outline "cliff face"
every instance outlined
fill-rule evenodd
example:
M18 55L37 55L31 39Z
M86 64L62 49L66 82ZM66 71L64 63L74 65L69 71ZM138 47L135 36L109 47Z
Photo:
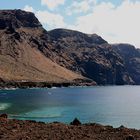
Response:
M136 49L133 45L127 44L115 44L111 46L114 48L113 49L123 58L126 68L129 73L129 74L132 78L136 85L137 83L139 86L140 82L140 53L139 49Z
M35 17L33 13L21 11L22 10L4 10L0 11L0 78L9 81L35 81L57 82L73 81L75 79L85 79L80 75L76 74L73 72L64 68L53 62L42 53L38 48L39 44L37 44L37 43L39 39L42 44L43 47L43 40L42 42L41 37L44 33L47 42L48 38L49 38L47 32L43 29L37 18Z
M59 64L64 67L71 70L83 75L84 76L94 80L95 81L99 84L104 84L102 85L109 84L132 84L133 82L126 69L125 68L123 59L113 50L111 45L109 45L106 41L96 34L90 35L75 31L63 29L56 29L49 32L47 33L49 34L51 38L51 43L50 41L51 46L51 50L56 57L49 56L48 51L45 51L45 47L42 52L51 59Z
M1 10L0 13L0 71L0 78L5 80L22 81L37 81L56 82L71 81L75 80L79 81L79 79L84 80L90 79L100 84L133 84L134 82L131 77L131 76L127 70L126 63L123 59L124 59L110 44L99 36L95 34L90 35L75 31L63 29L57 29L47 32L42 26L38 20L33 13L27 12L20 10Z
M33 27L31 28L38 27L42 27L42 26L38 20L34 15L33 13L27 12L20 10L0 10L0 29L9 28L13 28L13 29L17 28L26 27Z

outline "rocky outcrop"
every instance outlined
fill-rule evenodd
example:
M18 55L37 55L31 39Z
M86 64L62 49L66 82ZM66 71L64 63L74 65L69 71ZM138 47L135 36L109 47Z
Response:
M133 84L138 81L136 74L133 74L133 69L129 70L124 59L118 51L102 38L95 34L85 34L77 31L62 29L57 29L47 32L42 26L38 20L33 13L27 12L20 10L1 10L0 13L0 72L0 78L6 82L10 83L11 81L17 83L25 82L26 83L30 82L32 83L36 82L57 83L73 83L80 82L80 85L83 85L82 82L86 85L92 85L96 83L100 85L114 85ZM132 64L136 63L137 67L137 71L139 71L139 65L137 65L139 63L138 56L131 60Z
M111 84L109 85L115 84L119 85L124 84L133 84L133 81L129 75L126 69L125 70L124 62L120 56L112 49L112 46L99 36L95 34L91 35L75 31L63 29L56 29L49 32L48 33L50 36L50 42L51 46L50 49L54 56L56 56L57 57L50 56L47 51L45 51L46 48L42 49L42 52L52 60L62 66L68 69L76 72L97 82L97 84L104 85Z
M0 82L0 89L4 89L7 88L5 89L10 88L8 89L17 88L36 88L41 87L39 88L44 88L48 87L46 88L59 87L63 87L78 86L95 86L96 84L97 83L90 80L86 79L81 80L83 79L80 80L80 81L75 80L71 81L66 81L62 82L64 81L58 82L53 82L53 83L49 81L50 82L46 81L42 82L38 81L33 82L31 81L32 82L18 81L20 82L14 81L10 81Z
M72 125L81 125L81 122L76 118L69 124Z
M0 79L5 81L4 83L14 82L18 83L23 82L36 82L57 83L70 83L75 80L78 79L84 80L85 78L84 77L69 70L59 65L51 60L47 57L41 52L41 48L45 45L42 36L45 37L45 42L49 43L49 36L33 13L27 12L20 10L1 10L0 13Z
M42 26L38 20L33 13L29 12L27 12L20 10L0 10L0 29L4 29L7 28L12 31L13 30L16 28L27 27L27 28L42 27Z
M0 114L0 118L4 118L7 119L8 117L8 115L6 114Z
M129 74L135 83L136 84L138 84L139 86L140 82L140 53L139 49L136 49L133 45L127 44L115 44L111 46L113 47L113 49L121 56L124 61L126 68Z

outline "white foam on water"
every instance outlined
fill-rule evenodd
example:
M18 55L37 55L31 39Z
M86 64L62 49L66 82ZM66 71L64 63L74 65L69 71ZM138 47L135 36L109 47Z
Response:
M4 90L17 90L19 88L4 88Z
M3 110L5 110L11 106L11 104L9 103L0 103L0 111Z
M57 89L57 87L53 87L50 89Z
M24 114L16 115L11 115L13 114L9 115L12 117L23 118L28 118L37 119L41 118L39 119L53 118L57 118L62 117L62 113L63 111L60 107L59 109L54 107L50 108L52 109L46 109L46 108L38 110L32 111Z

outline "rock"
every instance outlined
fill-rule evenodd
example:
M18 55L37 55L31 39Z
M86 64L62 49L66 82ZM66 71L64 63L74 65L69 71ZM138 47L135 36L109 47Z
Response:
M74 125L81 125L81 122L76 118L69 124Z
M8 119L5 121L3 118L4 121L0 121L0 139L3 140L50 140L97 140L138 140L140 137L140 130L132 129L128 129L128 131L121 131L118 129L112 127L104 126L103 126L99 124L83 124L77 126L77 124L80 124L80 121L76 118L75 118L71 125L60 123L49 123L43 124L36 122L37 123L32 123L29 121L16 120ZM19 126L17 127L14 126Z
M7 120L8 116L7 114L6 114L0 114L0 118L6 118Z
M132 67L131 70L127 69L127 65L125 62L125 60L117 50L100 36L96 34L86 34L81 32L65 29L56 29L48 32L43 28L41 24L38 20L33 13L20 10L0 10L0 55L3 55L0 58L0 65L1 63L0 71L4 72L0 75L3 75L2 79L12 81L12 83L15 81L23 81L23 79L26 81L36 82L40 81L51 82L58 81L55 83L70 82L77 81L74 79L80 79L86 83L83 84L88 86L97 84L102 85L119 85L139 83L136 81L140 81L140 62L140 57L129 59ZM136 56L135 51L129 54L124 54L127 56L131 54L132 55ZM86 78L91 80L90 83L85 81ZM135 48L131 47L129 50L129 52ZM13 71L14 68L17 71Z
M73 80L78 78L82 79L86 78L82 76L65 68L64 68L58 64L57 64L51 60L41 52L42 49L48 46L49 46L49 38L50 38L47 32L43 28L41 24L38 20L33 13L24 11L22 10L0 10L0 87L8 87L10 83L10 87L15 87L14 82L18 86L15 86L20 88L23 84L22 88L29 87L33 87L37 85L36 83L40 83L41 85L41 82L48 83L69 83L73 82ZM54 53L49 51L48 51L50 53ZM6 81L6 83L4 82L2 81ZM54 58L56 57L55 55Z
M120 129L124 129L125 128L122 124L119 128Z
M126 137L126 140L135 140L133 136L131 135L130 135Z
M131 78L124 65L123 59L115 52L110 44L102 38L96 34L89 35L76 31L64 29L54 29L56 30L49 31L48 34L49 34L51 39L50 44L52 45L48 48L51 49L48 51L47 47L44 46L42 50L41 51L48 57L52 60L56 62L60 65L68 69L81 74L82 75L95 81L97 84L102 85L117 85L130 84L132 83ZM58 57L52 57L52 52L53 50L53 55Z
M128 44L116 44L112 45L113 49L121 56L124 62L124 64L128 72L135 84L139 85L140 83L140 50L136 48L132 45Z
M40 27L42 26L38 20L33 13L29 12L26 12L19 9L20 10L0 10L0 29L4 29L8 27L8 29L10 29L14 30L15 28L26 27Z

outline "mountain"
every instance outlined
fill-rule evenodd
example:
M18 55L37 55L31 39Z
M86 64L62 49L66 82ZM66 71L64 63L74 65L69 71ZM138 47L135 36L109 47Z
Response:
M136 84L138 84L139 86L140 82L140 50L135 48L133 45L127 44L115 44L111 46L113 47L113 49L123 58L126 68L129 74L135 83Z
M1 10L0 13L0 79L4 80L5 81L17 81L21 82L25 81L38 82L51 82L55 83L68 82L72 82L73 80L80 79L85 79L84 77L69 70L59 65L51 60L47 57L40 51L42 46L44 46L44 41L42 37L41 36L45 37L46 42L48 42L49 38L47 31L45 31L40 23L33 13L27 12L20 10Z
M99 36L95 34L86 34L79 32L70 30L62 29L56 29L48 32L51 38L50 40L51 47L50 49L56 57L53 57L48 54L48 51L45 51L45 46L42 50L43 53L52 60L62 66L68 69L76 72L97 82L97 84L101 85L112 84L116 85L125 84L131 84L134 82L133 81L129 75L125 67L124 62L120 55L113 50L112 46Z
M42 35L43 44L39 40L35 40L38 48L46 57L50 59L54 62L72 71L82 75L93 80L98 84L102 85L111 84L118 84L116 85L123 84L131 84L134 82L133 81L129 75L123 63L124 63L121 57L113 50L112 46L99 36L95 34L90 35L86 34L76 31L64 29L57 29L50 31ZM49 35L49 39L46 39L46 35Z
M115 49L114 50L114 45L111 45L101 37L96 34L86 34L76 31L65 29L55 29L51 31L46 31L42 26L38 20L33 13L27 12L20 10L1 10L0 13L0 71L0 81L17 81L24 82L22 81L37 82L57 83L68 82L89 82L96 83L100 85L113 85L134 84L136 80L132 79L133 75L129 71L123 56Z

